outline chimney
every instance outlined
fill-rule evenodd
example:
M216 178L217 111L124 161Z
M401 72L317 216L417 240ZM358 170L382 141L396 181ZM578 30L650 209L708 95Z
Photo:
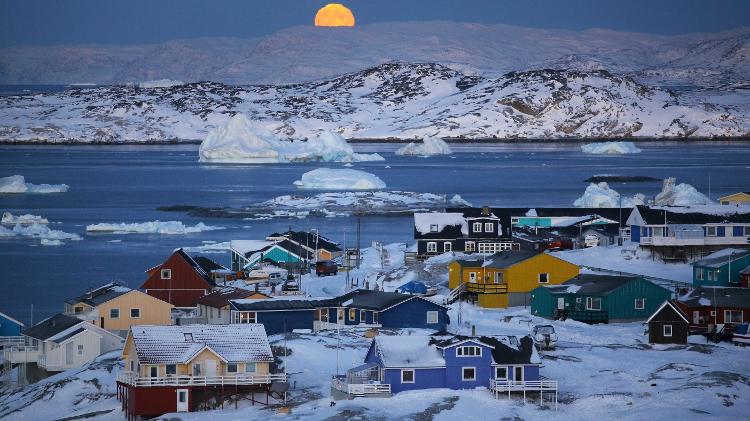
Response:
M476 335L476 326L474 325L472 325L471 334L472 337L475 337Z
M490 207L485 205L485 206L482 207L481 215L484 216L489 216L491 212L490 211Z

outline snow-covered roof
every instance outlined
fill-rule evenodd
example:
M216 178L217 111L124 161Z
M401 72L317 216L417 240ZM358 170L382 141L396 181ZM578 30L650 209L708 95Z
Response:
M230 240L230 248L243 256L245 256L249 253L258 251L264 248L275 244L275 241L261 240Z
M130 331L135 347L139 362L143 364L185 364L197 353L206 347L229 363L273 361L273 355L266 334L264 326L260 324L231 324L226 325L155 326L151 325L133 326Z
M430 345L431 336L415 335L383 336L382 335L375 338L378 353L385 367L411 367L415 368L426 367L441 367L445 366L445 361L440 350L436 347Z
M693 263L694 266L708 267L719 268L732 262L742 259L749 255L750 255L750 250L733 248L726 248L713 253L700 260Z
M463 235L468 235L468 225L464 217L463 213L445 212L442 213L437 212L433 213L414 213L415 229L421 234L428 234L432 232L440 232L447 226L456 226L460 228ZM433 225L437 225L437 231L431 229Z
M72 305L79 303L84 303L93 307L98 306L120 296L132 291L132 289L114 282L111 282L73 298L66 300L65 302Z

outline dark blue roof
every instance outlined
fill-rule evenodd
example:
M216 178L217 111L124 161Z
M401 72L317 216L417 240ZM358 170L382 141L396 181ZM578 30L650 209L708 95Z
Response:
M417 281L409 281L396 289L397 292L411 294L425 294L427 291L427 287L424 283Z

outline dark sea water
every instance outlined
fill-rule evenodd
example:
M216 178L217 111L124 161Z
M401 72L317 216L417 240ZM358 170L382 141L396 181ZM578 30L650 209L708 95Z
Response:
M192 218L182 214L156 211L159 206L182 204L205 206L238 206L298 192L292 184L305 172L318 167L341 167L341 164L209 165L198 163L196 145L171 146L0 146L0 177L21 174L31 183L70 184L68 193L41 195L0 195L0 212L30 213L50 219L52 228L80 234L85 239L57 247L40 247L38 239L0 239L0 310L28 323L33 303L35 321L63 309L62 300L114 279L136 288L145 280L145 270L164 260L176 247L201 245L203 241L228 241L232 239L259 239L278 230L318 228L327 237L343 242L345 232L350 243L356 233L356 218L321 218L251 221L227 219ZM358 152L381 152L387 161L355 164L352 168L374 173L386 182L389 190L404 190L461 196L476 206L569 206L587 187L583 180L596 174L641 175L659 177L674 176L708 194L710 178L712 198L750 188L750 143L711 143L643 143L641 155L599 156L582 154L578 145L564 144L455 146L451 157L415 158L394 156L394 145L355 145ZM101 222L142 222L157 220L179 220L191 225L198 222L227 227L223 230L184 235L86 235L85 225ZM368 246L372 241L411 242L413 230L411 217L363 217L361 245ZM660 189L660 182L610 184L624 196L641 192L652 198ZM221 263L228 263L228 254L210 254Z

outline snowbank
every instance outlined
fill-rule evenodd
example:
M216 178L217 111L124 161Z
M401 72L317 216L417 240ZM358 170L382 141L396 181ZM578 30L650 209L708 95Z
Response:
M348 169L337 169L319 168L302 174L301 180L294 181L294 185L304 189L335 190L373 190L386 188L386 184L378 177L372 174L363 171Z
M187 226L179 221L160 221L156 221L137 223L102 223L89 225L85 228L87 232L103 233L124 234L138 233L139 234L181 234L196 233L223 229L225 227L211 226L199 223L194 226Z
M421 143L410 143L398 149L395 153L396 155L413 156L424 156L447 155L452 153L451 149L445 141L438 137L424 137Z
M160 79L158 80L154 80L141 82L137 85L141 88L147 89L152 88L162 88L176 86L185 84L183 82L178 80L164 79Z
M329 131L310 138L305 142L299 141L282 141L269 129L256 122L252 122L242 114L237 114L224 125L212 130L201 144L199 150L200 162L232 163L278 163L316 161L335 162L370 161L385 160L382 156L375 154L359 154L354 152L351 146L339 134Z
M468 224L462 213L440 212L436 212L432 213L414 213L415 228L420 234L425 235L433 232L437 233L442 232L445 227L450 226L460 227L462 234L468 235Z
M581 148L582 152L590 154L628 154L639 153L643 151L635 146L634 142L598 142L582 145Z
M81 237L77 234L64 232L60 230L52 230L46 225L35 223L27 225L16 224L13 229L10 229L0 226L0 238L27 237L40 239L43 245L63 245L62 240L81 240Z
M697 189L690 185L685 183L676 184L676 178L671 177L664 180L662 190L655 198L654 205L661 206L679 206L702 205L710 204L711 202L709 198L697 191Z
M631 198L623 197L620 205L620 194L609 187L607 182L601 182L599 183L591 183L586 189L583 195L574 201L573 205L576 207L595 208L604 208L631 207L644 204L645 197L641 194L636 194Z
M49 223L48 219L41 216L26 214L16 216L9 212L4 212L1 219L0 218L0 223L10 225L14 225L19 224L23 225L36 224L47 224Z
M0 178L0 194L7 193L23 193L42 194L67 192L70 186L63 184L56 185L44 184L37 184L27 183L22 175L14 175L12 176Z

